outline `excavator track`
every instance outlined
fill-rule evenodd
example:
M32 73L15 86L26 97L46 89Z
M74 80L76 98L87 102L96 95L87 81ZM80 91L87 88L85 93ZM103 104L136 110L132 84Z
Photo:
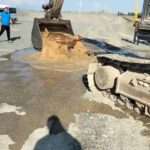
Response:
M100 55L96 58L98 59L98 63L90 64L89 69L87 75L88 82L88 86L92 93L98 95L98 93L103 95L105 97L109 98L114 104L126 106L127 108L136 112L141 115L142 114L143 115L150 116L150 66L150 60L146 59L122 56L117 54L102 54L104 55ZM110 70L112 70L112 73L110 73ZM119 70L120 74L117 74Z

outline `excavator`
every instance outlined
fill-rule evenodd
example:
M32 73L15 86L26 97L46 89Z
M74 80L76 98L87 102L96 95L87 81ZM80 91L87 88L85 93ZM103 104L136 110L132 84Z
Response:
M74 35L73 29L72 28L71 21L62 19L61 12L64 1L65 0L49 0L49 3L45 5L42 6L45 12L45 16L42 18L35 18L34 20L32 32L32 43L34 48L40 50L41 50L43 46L42 37L42 32L44 32L46 28L49 32L62 32ZM139 44L140 40L144 40L150 42L150 0L144 0L142 15L141 19L138 18L138 0L137 2L137 6L135 15L134 20L135 30L134 35L133 42Z
M150 0L144 0L142 15L141 20L137 21L135 25L135 26L134 41L133 39L134 43L135 43L139 44L140 40L144 40L145 41L150 42Z
M133 57L125 55L117 54L113 53L101 54L97 55L97 63L90 64L88 71L87 76L88 89L94 94L99 95L103 95L110 98L115 104L124 105L128 108L135 111L139 114L143 114L149 116L150 116L150 60L138 57ZM43 45L42 40L42 32L44 32L45 28L50 32L61 32L68 33L74 35L71 24L70 20L63 20L61 16L61 11L63 4L63 0L51 0L47 5L43 5L43 9L45 10L45 18L35 18L32 33L32 39L33 47L41 51ZM135 40L145 40L150 41L150 0L144 0L142 15L141 19L136 27L135 34Z
M122 53L118 53L112 52L111 53L101 54L97 55L97 63L93 63L89 65L89 68L87 74L87 79L86 83L88 83L87 87L93 95L95 95L101 99L100 95L101 96L107 97L115 105L128 108L129 109L136 112L141 115L145 115L149 117L150 117L150 59L141 57L134 55L130 56ZM141 21L139 22L135 32L136 36L136 40L145 40L150 41L150 0L144 0L144 2Z
M44 18L35 18L34 21L33 25L32 32L31 40L34 48L38 50L41 50L43 46L42 37L42 32L44 32L46 28L49 32L60 32L67 33L73 35L74 35L74 33L72 27L71 22L70 20L66 20L62 19L61 11L63 6L64 0L49 0L49 3L42 6L45 12L45 14Z

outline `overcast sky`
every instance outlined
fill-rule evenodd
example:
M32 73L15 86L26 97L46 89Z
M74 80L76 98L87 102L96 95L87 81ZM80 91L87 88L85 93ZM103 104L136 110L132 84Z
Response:
M137 0L65 0L65 3L63 8L64 10L81 11L96 11L105 10L114 12L121 11L126 11L124 12L133 11L135 8L135 1ZM48 0L0 0L1 4L8 4L16 6L22 9L28 9L39 10L41 9L41 5L45 2L50 1ZM139 0L140 2L140 8L142 8L142 6L143 0Z

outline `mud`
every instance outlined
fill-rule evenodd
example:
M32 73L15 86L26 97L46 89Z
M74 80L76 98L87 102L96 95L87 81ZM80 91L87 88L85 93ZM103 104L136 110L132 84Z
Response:
M49 33L48 31L44 31L46 32L42 33L43 41L43 50L42 48L41 52L32 52L25 55L20 53L21 54L16 54L20 57L21 55L23 56L21 61L29 62L31 66L37 69L50 69L62 72L64 71L67 72L79 71L83 70L87 67L90 62L96 61L95 57L89 55L89 50L87 46L81 40L79 36L74 36L67 34L58 32L54 33Z

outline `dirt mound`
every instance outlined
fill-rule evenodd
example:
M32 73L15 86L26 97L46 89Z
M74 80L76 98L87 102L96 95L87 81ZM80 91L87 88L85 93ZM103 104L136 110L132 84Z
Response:
M89 58L88 54L88 50L81 41L79 36L73 36L68 34L57 32L53 33L55 32L48 33L50 32L46 31L43 34L42 32L43 44L43 48L40 54L37 55L39 56L35 56L41 60L61 61L74 61L78 60L85 59Z
M61 71L68 70L72 72L72 70L82 70L83 68L87 68L88 64L91 62L95 61L95 57L89 56L88 53L88 49L84 44L79 36L74 36L69 34L58 32L52 32L44 31L46 32L42 33L43 43L43 48L41 52L36 52L36 54L33 54L29 56L25 57L25 60L31 63L32 65L33 66L39 69L45 69L50 68L52 69Z
M66 60L71 59L79 59L85 57L87 57L87 53L88 51L87 49L80 40L80 38L79 37L75 37L71 35L62 33L50 33L46 31L47 32L44 32L42 36L43 36L43 47L41 55L41 58L45 59L50 58L55 60L59 59L58 60L62 59Z

